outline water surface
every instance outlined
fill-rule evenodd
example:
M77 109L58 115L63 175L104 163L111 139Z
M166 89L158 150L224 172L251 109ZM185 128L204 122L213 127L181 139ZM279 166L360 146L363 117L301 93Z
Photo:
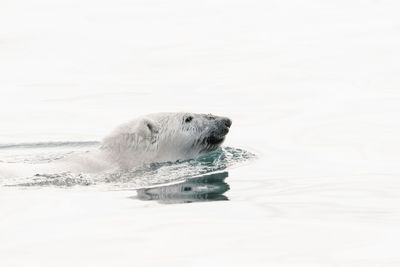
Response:
M0 86L0 161L39 164L96 148L97 143L80 143L89 140L100 140L118 125L148 113L186 111L231 117L233 123L222 149L202 159L145 166L126 172L113 171L97 176L69 173L42 174L18 180L0 180L0 266L193 266L399 266L400 228L400 72L399 1L236 0L198 1L117 0L112 1L72 0L0 1Z
M173 162L164 162L147 164L128 170L115 169L95 174L66 172L54 173L38 173L31 177L25 177L17 179L4 177L1 182L2 185L7 186L31 187L50 186L64 187L77 186L96 186L105 189L107 188L115 190L128 188L132 189L166 183L189 180L200 175L211 174L225 170L236 165L239 165L256 158L256 155L243 149L228 147L223 147L211 152L203 155L195 159L184 160ZM55 161L74 154L83 153L98 148L101 143L93 141L87 142L59 142L37 143L6 144L0 145L0 152L3 156L2 162L9 163L21 163L33 165ZM24 166L18 165L19 169ZM206 183L209 179L204 180Z

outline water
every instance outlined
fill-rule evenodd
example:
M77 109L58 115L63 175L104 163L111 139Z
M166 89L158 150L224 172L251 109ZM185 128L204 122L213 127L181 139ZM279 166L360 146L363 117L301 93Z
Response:
M228 200L224 193L229 190L229 185L224 181L228 176L228 172L223 172L206 175L202 175L195 178L190 178L176 184L137 189L137 196L133 199L148 200L156 200L160 203L170 204L199 202L206 201L211 201Z
M112 189L121 189L128 188L132 189L166 183L189 180L193 180L196 176L208 174L211 175L237 165L243 164L256 158L256 155L243 149L228 147L223 147L211 152L203 155L195 159L183 160L175 162L163 162L144 165L128 170L114 169L95 174L83 173L75 173L66 171L57 173L38 173L33 176L29 176L21 178L13 178L3 177L0 181L0 185L7 186L31 187L32 186L53 186L66 187L78 185L88 186ZM71 155L93 150L99 147L99 142L92 141L88 142L60 142L8 144L0 145L0 150L4 156L3 163L16 163L35 164L46 163L58 160Z
M6 163L20 163L35 164L46 163L61 159L74 153L78 153L92 150L99 147L100 143L97 141L85 141L80 142L50 142L28 143L18 143L0 144L0 150L1 162Z
M146 113L188 111L231 117L233 123L222 149L204 159L147 166L126 172L115 171L98 176L70 173L40 174L20 180L2 179L0 189L0 266L205 266L399 266L400 226L400 128L399 29L398 2L392 1L251 1L123 1L59 0L55 2L16 0L0 4L0 34L0 161L21 164L38 164L96 148L98 144L85 141L100 140L116 126Z

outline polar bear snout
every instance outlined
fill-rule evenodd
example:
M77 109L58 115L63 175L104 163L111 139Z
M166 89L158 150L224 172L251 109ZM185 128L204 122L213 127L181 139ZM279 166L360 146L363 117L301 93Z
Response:
M222 118L218 120L217 126L217 135L221 136L225 136L229 131L230 126L232 125L232 121L228 118L222 117Z
M221 136L225 136L227 133L228 135L229 129L228 127L224 125L224 126L219 127L216 132L217 135Z
M222 121L227 128L231 128L229 127L233 124L232 123L231 119L227 118L223 118Z
M220 146L218 145L221 145L229 131L230 126L232 125L232 121L228 118L222 117L216 117L215 120L214 127L212 127L212 130L208 132L208 136L205 138L204 143L207 147L206 151L210 151L214 150Z

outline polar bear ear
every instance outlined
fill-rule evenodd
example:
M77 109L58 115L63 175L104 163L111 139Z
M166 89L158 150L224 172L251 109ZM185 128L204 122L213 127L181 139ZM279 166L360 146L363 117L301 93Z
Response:
M132 148L146 140L153 145L157 141L158 137L158 133L161 127L158 122L155 121L148 118L141 118L141 119L133 121L123 125L118 128L111 134L104 139L102 143L102 148L121 152L122 151Z
M128 127L127 132L124 133L127 134L133 138L138 138L142 140L150 140L154 139L155 136L157 136L160 129L160 125L155 121L151 119L147 118L142 118L131 125L133 126Z
M158 134L160 129L160 125L155 121L147 118L144 118L139 124L138 126L133 133L134 134L138 136L139 136L145 140L149 140L151 144L154 144L158 138Z
M146 132L151 133L149 134L154 135L158 133L160 128L160 126L156 121L146 118L144 118L141 123L140 129L146 129Z
M159 124L152 120L148 119L144 119L144 123L149 131L153 134L157 134L158 133L160 128Z

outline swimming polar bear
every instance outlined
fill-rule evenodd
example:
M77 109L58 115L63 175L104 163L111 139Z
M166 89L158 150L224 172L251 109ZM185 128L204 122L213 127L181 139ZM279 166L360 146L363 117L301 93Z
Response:
M6 167L0 165L0 176L13 176L15 166L19 169L22 176L33 175L37 173L52 173L65 171L95 173L115 168L128 169L141 165L156 162L162 162L182 160L194 158L217 149L223 143L232 123L230 119L226 117L215 116L210 114L178 113L156 113L143 116L121 125L114 130L111 134L104 138L99 149L91 152L74 155L47 164L28 164L30 168L26 166L17 167L16 163L10 164Z
M172 161L194 158L218 148L223 142L232 122L229 118L203 114L181 113L159 113L145 116L129 122L120 126L113 132L109 136L104 139L100 149L105 152L110 160L118 163L119 167L124 168L129 168L146 163Z

